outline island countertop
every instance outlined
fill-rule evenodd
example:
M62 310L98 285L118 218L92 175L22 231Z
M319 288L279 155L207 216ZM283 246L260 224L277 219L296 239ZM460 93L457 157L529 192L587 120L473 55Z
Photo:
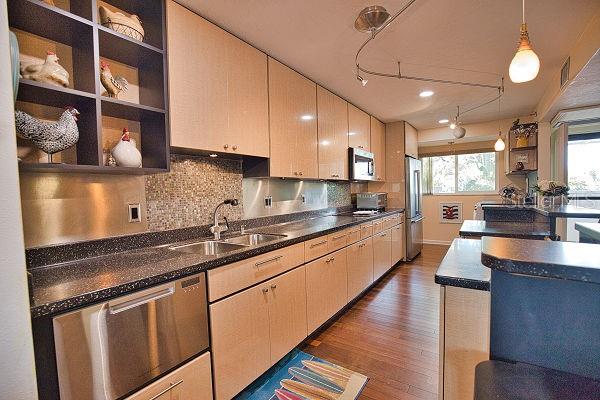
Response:
M595 243L600 243L600 223L575 223L575 230L580 231L580 236L585 236L590 239Z
M547 217L574 218L600 218L600 209L596 209L581 207L573 205L564 205L560 206L546 207L535 205L516 205L494 204L483 204L481 209L493 209L505 211L512 210L522 211L523 210L529 210L531 211Z
M459 232L460 236L465 237L479 237L488 236L542 240L550 236L550 232L548 224L534 223L500 222L477 220L465 220L462 225Z
M535 276L569 280L600 284L600 246L594 244L528 240L491 237L483 237L481 241L482 246L481 260L484 265L492 269L512 273Z
M464 288L488 291L490 290L490 282L491 270L483 265L481 261L481 241L472 239L455 239L438 268L435 275L435 282L441 285L461 287Z

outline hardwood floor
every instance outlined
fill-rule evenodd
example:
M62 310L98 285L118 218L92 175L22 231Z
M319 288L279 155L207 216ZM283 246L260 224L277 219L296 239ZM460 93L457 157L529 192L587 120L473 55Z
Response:
M439 286L434 283L434 274L448 247L444 246L425 245L421 255L412 262L401 264L384 277L382 281L368 292L351 308L326 329L304 346L304 351L366 375L370 378L360 398L368 400L391 399L437 399L438 377Z

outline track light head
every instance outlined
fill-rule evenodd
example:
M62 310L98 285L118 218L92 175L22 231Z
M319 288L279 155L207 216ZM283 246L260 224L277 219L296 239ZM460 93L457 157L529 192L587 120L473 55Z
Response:
M365 79L359 75L357 73L356 77L359 82L360 82L363 87L367 85L368 81L369 80Z

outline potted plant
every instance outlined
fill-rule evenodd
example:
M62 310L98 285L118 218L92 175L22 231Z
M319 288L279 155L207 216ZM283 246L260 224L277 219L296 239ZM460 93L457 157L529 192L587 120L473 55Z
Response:
M538 195L538 200L541 196L541 204L537 203L546 207L564 205L568 204L568 197L569 187L561 182L549 180L541 180L534 186L534 190Z
M520 189L511 184L505 186L500 190L499 194L503 200L503 204L518 204L522 202L524 196L524 192Z

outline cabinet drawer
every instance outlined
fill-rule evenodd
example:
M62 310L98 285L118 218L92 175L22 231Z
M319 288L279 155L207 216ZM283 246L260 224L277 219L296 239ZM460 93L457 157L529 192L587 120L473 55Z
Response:
M328 236L328 252L333 252L339 250L347 245L348 230L343 230L341 231L335 232L329 235Z
M365 239L373 235L373 224L371 223L367 223L365 224L360 225L361 231L361 239Z
M208 272L209 301L213 302L223 297L238 291L286 271L304 263L304 244L300 243L241 261L210 270Z
M348 231L348 235L346 239L346 241L347 245L349 245L357 242L361 240L361 230L360 226L354 226L356 227L349 228Z
M307 262L313 260L322 256L329 252L328 246L329 244L329 240L328 236L323 236L304 242L305 261Z
M207 352L141 390L126 399L127 400L213 400L211 371L210 354Z
M376 234L383 231L384 229L384 219L380 219L373 222L373 234Z

